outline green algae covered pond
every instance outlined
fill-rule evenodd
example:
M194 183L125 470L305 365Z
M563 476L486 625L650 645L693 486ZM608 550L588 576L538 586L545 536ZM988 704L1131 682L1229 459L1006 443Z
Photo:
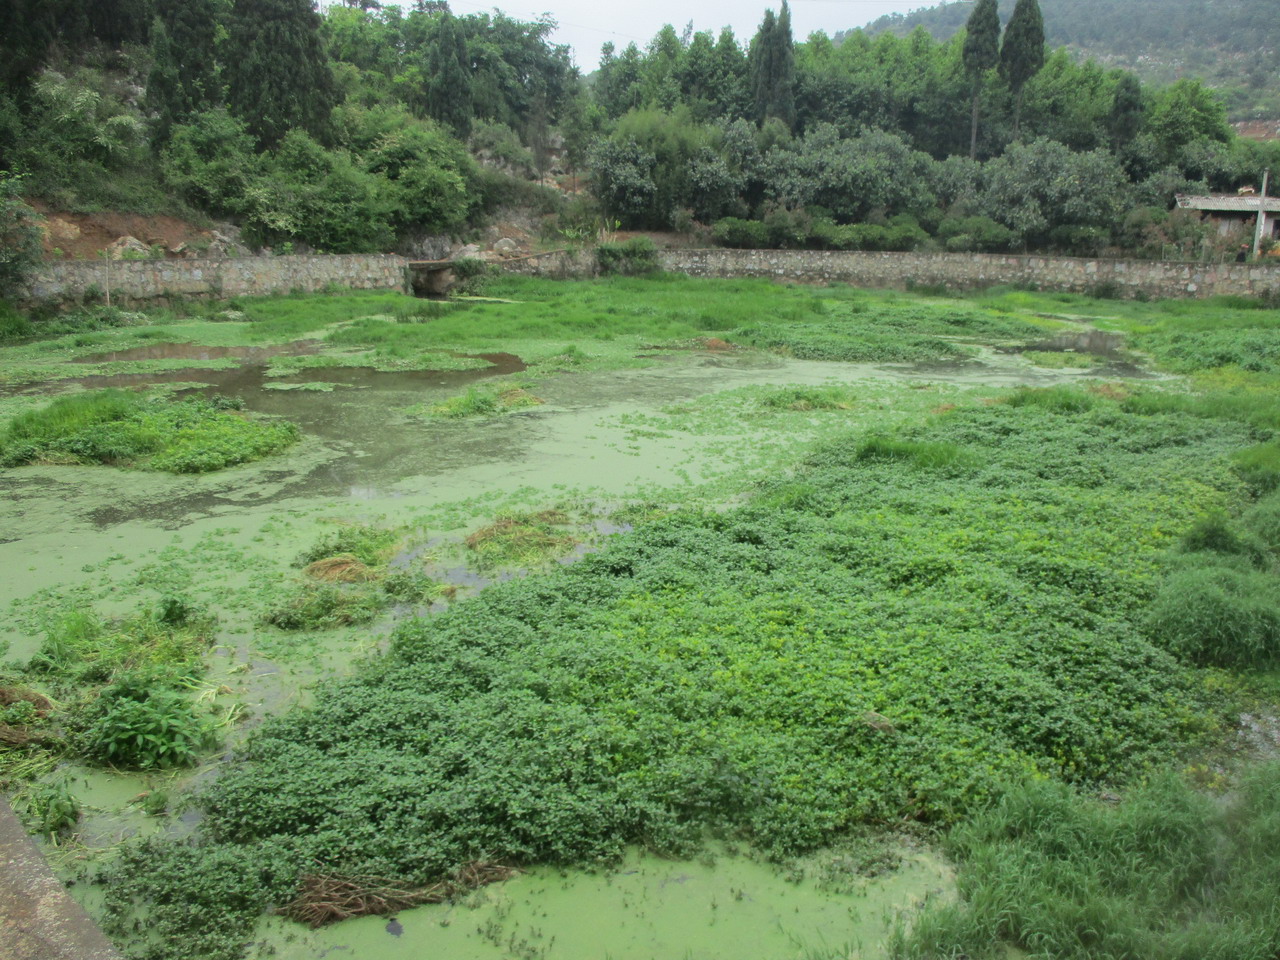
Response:
M1188 379L1187 360L1200 313L1007 292L970 301L669 278L568 284L496 280L495 301L431 306L379 294L268 300L142 317L0 348L0 416L11 421L58 398L108 388L227 404L247 421L296 426L298 442L252 461L193 475L53 459L0 471L0 605L6 699L0 773L17 809L45 836L50 860L125 952L140 957L878 957L909 954L917 918L961 909L948 833L1022 781L1067 785L1084 804L1178 764L1205 766L1224 788L1253 753L1233 746L1237 707L1268 709L1266 635L1256 664L1214 655L1201 637L1151 627L1170 612L1166 584L1236 563L1183 542L1196 525L1217 517L1259 559L1231 590L1271 590L1264 452L1276 423L1266 373L1206 362ZM191 726L169 754L103 753L125 715L155 708ZM1221 306L1228 323L1267 337L1273 312ZM75 818L50 822L50 797L71 797ZM1007 932L992 949L1027 947Z

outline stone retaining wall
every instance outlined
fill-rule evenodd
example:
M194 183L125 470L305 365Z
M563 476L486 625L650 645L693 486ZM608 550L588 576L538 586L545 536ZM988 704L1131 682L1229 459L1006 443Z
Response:
M940 286L955 290L1011 285L1122 297L1181 298L1230 294L1246 296L1280 296L1280 265L1228 264L1049 257L1032 255L696 249L660 252L659 259L663 270L696 276L729 278L752 276L802 283L842 282L865 287ZM511 272L556 277L591 276L596 272L594 258L588 253L558 252L503 264Z
M303 255L291 256L174 260L64 261L45 264L27 286L27 300L36 301L76 302L111 292L112 303L122 305L161 300L171 297L224 297L266 295L294 291L315 292L331 286L361 289L407 290L406 260L394 255Z
M1081 293L1106 293L1125 297L1182 298L1230 294L1246 296L1280 295L1280 265L1222 264L1008 255L699 249L663 252L661 259L664 270L705 277L757 276L807 283L845 282L858 286L904 288L910 285L937 285L956 290L997 285L1020 285Z
M938 286L958 290L998 285L1014 285L1125 297L1180 298L1229 294L1247 296L1280 296L1280 264L1257 265L1093 259L1015 255L699 249L660 252L662 269L702 277L764 277L798 283L842 282L868 287ZM28 286L27 300L77 302L110 289L113 303L124 305L182 297L225 297L320 290L330 287L411 291L406 259L392 255L338 255L258 257L196 260L70 261L47 263ZM596 272L594 252L579 250L537 255L502 262L509 272L560 278L593 276Z

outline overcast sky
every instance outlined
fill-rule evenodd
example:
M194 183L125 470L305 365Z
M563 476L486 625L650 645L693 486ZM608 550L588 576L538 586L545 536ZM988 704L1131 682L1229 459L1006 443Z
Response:
M597 67L601 44L611 40L619 50L634 40L642 49L665 23L671 23L679 32L692 19L695 31L711 30L717 34L722 27L731 26L740 41L750 41L767 6L779 11L782 0L706 0L696 3L679 0L644 0L623 3L607 0L513 0L497 4L475 0L449 0L451 9L458 15L491 10L496 6L510 16L527 21L547 12L561 25L552 40L571 46L575 61L585 75ZM791 0L793 35L798 42L819 29L830 35L840 30L861 26L885 13L900 12L936 5L932 0Z

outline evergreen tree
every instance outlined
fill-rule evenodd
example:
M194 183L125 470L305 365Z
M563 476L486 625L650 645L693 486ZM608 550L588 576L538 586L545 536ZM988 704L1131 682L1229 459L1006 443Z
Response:
M1006 27L1000 53L1000 75L1005 80L1014 96L1014 140L1019 139L1023 97L1026 84L1043 67L1045 59L1045 43L1043 19L1037 0L1017 0L1013 13Z
M157 139L162 142L167 140L173 125L184 120L192 114L212 108L222 102L216 58L217 10L214 0L156 0L156 19L152 33L153 66L147 86L147 107L157 118Z
M976 5L966 24L966 35L963 48L963 63L972 85L972 102L970 148L970 158L976 158L980 100L985 74L1000 63L999 49L1000 27L997 0L978 0Z
M1144 108L1141 84L1134 74L1123 72L1117 78L1113 102L1107 121L1107 129L1113 150L1117 152L1129 144L1137 134L1142 125Z
M235 0L228 26L227 53L224 66L229 108L240 117L263 146L275 146L290 129L299 128L318 137L324 137L337 96L326 53L319 32L319 19L310 0Z
M426 61L427 84L426 97L427 112L435 120L450 127L462 139L469 134L472 115L471 78L470 61L464 36L455 17L446 12L438 16L435 34L428 47Z
M772 10L766 10L762 23L751 45L749 58L751 79L755 100L755 114L757 122L763 124L768 118L778 118L789 130L795 125L795 61L788 6L784 1L781 14L776 18Z

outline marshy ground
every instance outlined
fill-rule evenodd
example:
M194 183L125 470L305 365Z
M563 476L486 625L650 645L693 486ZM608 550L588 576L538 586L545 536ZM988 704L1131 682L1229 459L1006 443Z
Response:
M0 346L0 454L19 464L0 472L5 659L0 778L70 879L126 951L152 957L319 956L341 947L371 957L797 957L998 955L1009 945L1046 956L1189 955L1273 956L1279 928L1264 901L1267 745L1237 737L1238 716L1268 717L1280 644L1277 508L1280 315L1247 302L1132 304L1002 290L966 299L666 278L573 283L495 279L490 302L430 303L384 293L250 300L140 315L96 310ZM400 891L399 912L310 931L275 916L308 889ZM477 861L519 867L516 877L432 904L425 892ZM1156 837L1148 809L1177 810L1178 843ZM1115 866L1113 852L1151 849L1154 874ZM185 459L166 453L164 423L184 431ZM1102 931L1098 942L1068 942L1085 917ZM49 415L50 401L106 408ZM1074 831L1061 849L1035 825ZM1216 863L1226 844L1240 869Z

